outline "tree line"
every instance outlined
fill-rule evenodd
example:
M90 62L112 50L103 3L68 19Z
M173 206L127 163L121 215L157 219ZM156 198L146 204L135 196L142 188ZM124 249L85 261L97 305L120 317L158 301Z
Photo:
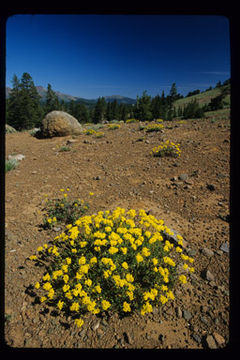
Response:
M191 102L184 108L174 108L174 102L184 97L177 92L176 83L172 84L169 95L165 96L164 90L161 95L157 95L152 98L144 91L141 97L137 96L136 100L136 104L128 104L118 103L116 99L112 102L106 102L105 97L99 97L96 103L88 106L78 101L68 101L60 100L49 83L47 87L46 99L43 101L38 93L33 80L29 73L25 72L19 80L15 74L12 80L13 87L10 94L6 102L6 123L12 126L17 130L25 130L40 126L42 120L47 113L54 110L66 111L77 119L81 123L97 123L105 121L117 120L121 120L125 121L130 118L134 118L143 121L150 121L156 119L171 120L176 117L188 118L195 117L202 117L206 109L200 107L196 101ZM222 104L223 96L213 102L212 107L213 108Z

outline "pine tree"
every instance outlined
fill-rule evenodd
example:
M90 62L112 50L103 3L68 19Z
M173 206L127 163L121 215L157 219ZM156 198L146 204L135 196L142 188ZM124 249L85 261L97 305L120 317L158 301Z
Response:
M151 110L153 118L156 119L160 118L161 117L160 113L161 115L162 104L161 99L159 95L155 96L152 100L151 105Z
M137 103L135 111L135 118L141 121L148 121L152 119L151 104L151 97L147 95L147 91L144 91L142 97L139 99L137 96Z
M173 83L170 90L170 95L169 93L171 100L172 104L178 97L176 85L176 83Z
M12 81L13 88L12 89L10 93L9 98L7 104L7 114L6 123L12 126L16 129L20 128L19 120L20 106L19 101L20 83L16 75L14 74Z
M48 83L47 90L46 101L45 108L45 112L46 114L54 110L59 110L60 106L59 100L56 94L52 89L51 85L49 84Z
M13 80L13 89L10 96L8 110L8 118L9 124L16 128L16 130L30 129L34 127L38 127L41 123L42 111L40 103L40 97L35 86L31 76L25 72L22 76L20 84L15 74Z
M106 119L107 121L111 121L113 119L112 108L111 104L112 103L108 102L106 110Z
M105 98L100 96L95 107L93 114L93 122L96 123L102 122L104 119L105 114L106 110L106 105Z

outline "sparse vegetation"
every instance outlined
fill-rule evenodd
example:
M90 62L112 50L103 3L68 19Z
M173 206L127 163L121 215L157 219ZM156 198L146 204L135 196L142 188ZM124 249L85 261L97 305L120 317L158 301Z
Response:
M71 224L73 223L88 210L88 205L81 199L73 200L69 200L68 197L69 188L67 188L65 192L64 188L59 191L62 193L62 198L53 199L51 200L45 199L46 203L45 209L46 213L44 218L43 225L44 228L51 228L58 223L65 224Z
M18 161L15 159L8 159L10 160L6 160L5 163L5 173L14 169L18 166Z

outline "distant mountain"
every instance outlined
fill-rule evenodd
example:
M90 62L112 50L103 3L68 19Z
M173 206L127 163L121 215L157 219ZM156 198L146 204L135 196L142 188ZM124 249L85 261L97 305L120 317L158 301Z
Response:
M129 104L135 104L136 102L137 101L131 98L126 97L118 95L113 95L111 96L105 96L106 103L107 102L114 102L116 100L120 105L120 103Z
M74 96L62 93L58 91L55 91L56 95L58 96L59 100L63 100L66 102L75 101L79 103L81 103L87 106L94 105L95 105L98 99L87 99ZM135 104L137 100L126 97L118 95L114 95L110 96L105 96L105 99L107 103L109 102L113 102L115 99L120 105L121 103L126 104ZM43 102L46 100L47 89L41 86L36 86L36 88ZM10 94L12 88L6 87L6 98L8 98Z

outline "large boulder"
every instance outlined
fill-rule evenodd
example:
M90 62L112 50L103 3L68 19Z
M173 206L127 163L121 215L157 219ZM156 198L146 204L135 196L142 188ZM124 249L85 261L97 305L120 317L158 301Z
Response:
M44 137L65 136L70 135L78 135L82 133L82 127L76 118L65 112L61 111L50 111L52 112L48 113L42 121L41 128L41 135Z

